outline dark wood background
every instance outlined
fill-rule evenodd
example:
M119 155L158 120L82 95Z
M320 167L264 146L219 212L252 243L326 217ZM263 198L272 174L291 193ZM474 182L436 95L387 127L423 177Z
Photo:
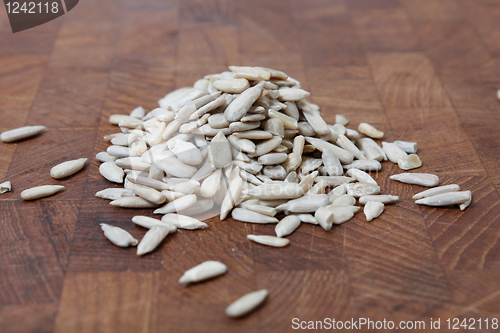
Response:
M495 95L500 86L500 3L496 0L345 0L265 1L261 0L103 1L84 0L59 20L13 35L4 10L0 8L0 131L27 125L45 124L49 129L39 137L14 144L0 144L0 181L12 180L14 192L0 195L0 327L2 332L290 332L293 318L308 320L364 318L394 320L422 320L456 318L498 318L500 314L500 104ZM134 248L122 249L109 244L98 227L101 222L121 226L139 238L146 232L129 221L136 214L153 215L151 210L132 211L115 208L93 194L111 185L99 175L95 154L107 147L102 135L116 131L106 120L113 113L128 113L139 104L150 110L167 91L187 85L206 74L224 71L230 64L270 66L289 73L311 92L311 100L322 107L324 119L333 124L335 112L350 116L352 129L365 120L385 131L387 140L417 140L424 165L419 171L439 174L443 184L456 183L473 193L474 203L463 213L457 208L435 208L416 206L410 198L423 188L388 181L389 175L400 170L389 162L376 177L384 192L403 198L370 224L360 212L351 221L326 232L319 227L304 225L290 237L291 245L282 249L268 248L245 240L248 233L273 234L274 226L258 226L213 218L207 230L173 234L156 252L138 259ZM219 260L228 265L228 273L216 280L185 288L176 282L185 270L207 259ZM271 293L263 308L241 320L226 319L224 308L241 294L266 287ZM73 177L58 182L50 178L49 169L61 161L88 156L86 169ZM23 189L40 184L65 184L65 192L34 202L23 202L19 195Z

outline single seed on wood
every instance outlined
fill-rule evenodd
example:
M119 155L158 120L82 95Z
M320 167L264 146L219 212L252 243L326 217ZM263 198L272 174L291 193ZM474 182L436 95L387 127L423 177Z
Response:
M11 183L10 181L6 181L0 184L0 194L3 194L7 192L11 191L12 187Z
M413 169L418 168L422 166L422 162L418 156L419 155L414 154L410 154L406 156L401 158L397 161L399 167L403 170L409 170Z
M199 282L219 276L227 272L227 266L217 261L206 261L186 271L183 275L179 280L179 283L186 285Z
M376 194L380 193L380 186L369 183L357 182L359 183L350 183L346 185L347 193L348 194L358 198L365 195L369 195Z
M359 203L363 205L370 201L374 201L383 203L384 204L391 203L395 202L399 200L399 196L389 195L364 195L359 198Z
M137 250L137 255L143 255L152 251L158 246L169 233L169 229L165 227L155 226L148 230L141 241L138 245Z
M500 101L500 88L497 92L497 99L499 99Z
M253 292L246 295L240 298L231 304L226 308L226 315L230 317L241 317L253 311L263 303L266 298L268 294L267 290L263 289L263 290Z
M39 125L41 126L26 126L11 130L6 131L1 133L0 136L0 140L6 143L8 143L16 141L37 135L37 134L46 129L46 128L47 127Z
M262 214L248 209L242 208L234 208L231 214L232 218L239 221L253 223L261 223L265 224L270 223L278 223L279 221L278 219L272 216Z
M24 200L33 200L45 197L50 196L64 189L66 187L59 185L44 185L42 186L35 187L28 189L27 189L21 192L21 198Z
M423 205L434 206L444 206L458 204L458 205L463 204L470 200L471 196L470 191L460 191L456 192L449 192L435 195L428 197L423 198L415 201L415 203Z
M452 184L450 185L446 185L433 188L420 192L414 195L412 198L416 200L428 197L435 195L444 193L460 191L460 186L456 184Z
M164 214L177 212L181 210L189 208L197 202L197 196L194 194L189 194L172 201L161 207L157 209L152 213L157 214Z
M156 208L158 205L139 197L123 197L118 199L117 199L110 202L110 205L117 206L115 207L130 208L134 208L138 209L143 208Z
M331 203L332 206L354 206L356 202L356 199L352 196L348 194L343 194L345 195L341 195L333 200Z
M276 247L284 247L288 245L290 241L289 240L285 238L281 238L273 236L261 235L247 235L247 238L250 240L260 244Z
M332 211L326 207L320 207L315 213L314 217L322 228L327 231L331 230L332 226L334 222L334 216Z
M306 195L302 197L297 199L291 200L284 204L277 207L276 209L280 211L287 211L297 213L303 213L314 212L321 207L329 205L330 201L328 195L324 194L317 194L313 195Z
M217 168L221 168L225 167L231 163L232 159L231 148L230 144L224 134L220 131L211 141L209 147L209 154L210 162Z
M97 192L95 195L100 198L106 199L113 200L119 199L123 197L131 197L135 196L135 194L133 190L131 190L123 188L108 188Z
M433 187L439 184L439 177L435 175L431 174L423 173L401 173L403 174L398 174L390 176L390 179L398 181L409 184L421 185L422 186Z
M300 220L297 216L293 215L290 215L285 217L276 225L275 230L276 235L281 238L282 237L289 235L295 231L300 225L301 221Z
M404 151L409 154L416 154L417 150L417 143L415 142L410 142L397 140L393 142L395 144Z
M202 222L197 219L185 215L168 213L170 214L167 214L162 217L162 221L165 222L174 224L177 228L192 230L199 229L203 229L209 226L206 223Z
M367 221L371 221L376 218L382 213L384 209L384 205L382 202L374 201L368 201L365 205L364 209L364 213Z
M352 162L353 163L343 165L343 168L347 170L354 168L364 171L378 171L382 169L381 163L379 161L375 160L356 160Z
M113 226L104 223L100 223L102 231L103 230L105 237L109 239L112 243L120 247L125 247L134 246L138 244L138 240L133 237L130 233L121 228Z
M177 227L173 224L149 217L145 216L139 216L134 216L131 221L135 224L145 228L150 229L156 226L165 227L169 229L169 233L173 233L177 231Z
M264 83L261 82L255 86L247 89L238 96L224 111L224 115L228 121L232 122L240 120L246 114L248 110L252 105L259 97L262 91Z
M376 185L378 185L376 181L367 173L358 169L354 168L352 168L347 170L347 174L355 179L360 182L370 183Z
M384 132L378 130L373 126L370 124L362 122L362 123L359 124L358 129L359 132L369 137L376 139L380 139L384 136Z
M241 93L245 90L250 87L250 85L247 79L239 78L237 79L225 79L217 80L213 82L214 87L223 92L233 94L237 94Z

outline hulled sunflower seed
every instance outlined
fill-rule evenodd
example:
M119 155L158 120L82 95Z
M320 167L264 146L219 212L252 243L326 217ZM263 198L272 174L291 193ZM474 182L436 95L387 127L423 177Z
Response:
M135 193L138 196L152 203L157 204L163 204L166 200L166 196L157 190L146 186L134 184L132 184L132 189Z
M26 126L11 130L6 131L1 133L0 136L0 140L6 143L8 143L16 141L34 136L38 134L42 131L46 129L46 127L44 126L38 125L40 126Z
M398 163L398 160L407 156L407 153L400 148L396 145L392 143L385 142L381 142L385 153L387 157L390 161L394 163Z
M260 156L258 159L258 162L263 165L271 165L280 164L286 161L287 157L287 154L283 153L271 153Z
M281 121L284 127L285 128L289 129L294 130L298 128L298 125L297 120L283 113L270 109L269 108L268 114L271 119L276 119Z
M382 161L387 159L386 155L382 147L379 146L375 141L370 138L362 138L357 140L357 144L358 144L361 150L367 158L367 159L372 160Z
M352 196L348 194L343 194L345 195L341 195L331 201L331 205L334 206L354 206L356 202L356 199Z
M384 132L378 130L373 126L367 123L362 122L362 123L359 124L358 129L359 132L369 137L376 139L380 139L384 136Z
M395 202L399 200L399 196L389 195L364 195L359 198L359 203L363 205L370 201L374 201L383 203L384 204L391 203Z
M346 150L350 151L354 156L360 160L366 160L366 158L362 152L344 135L342 134L341 133L336 141L337 145L338 145Z
M163 222L172 223L178 228L190 230L201 229L208 227L207 223L202 222L197 219L184 215L178 214L174 214L170 213L163 216L162 219Z
M340 224L346 222L351 219L354 215L360 208L361 207L355 206L330 206L332 205L325 207L333 213L333 223L338 224Z
M96 154L96 159L100 161L101 162L112 162L117 160L118 158L118 157L110 155L106 152L100 152Z
M283 139L279 136L273 136L273 138L271 139L265 140L256 145L256 149L254 153L248 154L249 157L257 157L261 156L270 152L276 148L281 144L282 140Z
M347 170L354 168L364 171L378 171L382 169L381 163L379 161L375 160L356 160L352 162L353 163L343 165L343 168Z
M470 200L471 196L470 191L458 191L456 192L451 192L443 193L420 199L416 200L415 203L423 205L434 206L444 206L458 204L458 205L463 204Z
M317 221L320 226L326 231L332 230L331 229L334 222L334 216L332 211L326 207L320 207L315 213L314 217Z
M239 221L253 223L259 223L263 224L272 223L278 223L279 221L277 218L259 213L258 212L243 208L234 208L232 211L232 218Z
M291 200L284 204L277 207L276 209L280 211L287 211L297 213L303 213L314 212L321 207L329 205L330 201L328 195L324 194L314 194L312 195L307 195L297 199Z
M276 235L281 238L282 237L289 235L295 231L300 225L301 221L300 220L297 216L293 215L290 215L285 217L276 225L275 230Z
M219 189L222 173L222 169L219 169L215 171L205 179L202 183L200 187L200 193L203 197L210 198L214 196L217 192Z
M460 191L460 186L456 184L452 184L450 185L446 185L437 187L420 192L414 195L412 198L416 200L428 197L435 195L444 193Z
M295 183L285 182L276 182L272 183L266 183L262 185L249 189L244 192L249 195L261 199L275 200L278 199L294 199L299 197L303 195L304 191L300 185Z
M435 175L431 174L423 173L403 173L394 175L388 177L393 180L399 181L403 183L419 185L429 187L433 187L439 185L439 177Z
M241 93L251 86L250 85L247 79L239 78L237 79L225 79L217 80L213 82L214 87L223 92L233 94L237 94Z
M206 261L186 271L180 279L179 278L179 283L186 285L199 282L219 276L227 272L227 266L217 261Z
M228 190L221 205L221 209L220 220L224 220L233 207L238 204L242 195L243 185L243 181L240 177L236 177L230 182Z
M261 140L274 138L272 134L268 132L260 130L248 130L250 131L242 132L237 132L233 135L241 139L252 139Z
M368 183L376 185L378 185L376 181L367 173L358 169L354 168L352 168L347 170L347 174L355 179L360 182Z
M258 99L261 94L264 83L261 82L255 86L247 89L238 96L224 111L224 115L228 121L232 122L240 120L247 112L254 102Z
M197 196L193 194L189 194L172 201L161 207L157 209L152 213L157 214L164 214L177 212L190 207L196 203L197 201Z
M287 174L285 169L280 165L268 165L270 166L265 166L262 171L267 176L274 180L284 180Z
M141 176L135 176L131 174L129 174L126 179L132 183L149 187L158 190L170 190L171 186L161 181Z
M3 194L12 190L12 186L10 181L6 181L0 184L0 194Z
M464 210L471 204L472 200L472 195L470 190L466 190L468 191L464 191L468 194L469 197L467 201L459 205L460 209L461 210L463 211Z
M410 142L397 140L393 142L395 144L404 151L409 154L416 154L417 150L417 143L415 142Z
M315 108L310 110L311 111L306 111L302 108L304 116L316 133L317 133L321 135L326 135L330 133L330 129L324 120L321 116L319 110Z
M60 191L64 189L66 187L59 185L44 185L42 186L35 187L28 189L27 189L21 192L21 198L24 200L33 200L53 195Z
M168 157L155 162L156 166L163 171L168 175L181 178L191 178L197 172L197 168L193 166L185 164L178 159L174 156Z
M333 150L329 149L325 149L322 154L322 161L324 165L329 176L342 176L343 174L343 169L339 159Z
M223 168L229 165L232 160L231 147L229 142L221 130L211 141L209 147L209 154L210 162L217 168Z
M260 67L238 66L229 66L229 69L238 77L242 77L246 78L250 80L262 80L269 81L271 77L271 72L268 70L264 68Z
M131 190L123 188L108 188L103 190L99 191L95 194L96 196L97 197L110 200L114 200L119 199L123 197L131 197L135 196L135 194L133 190Z
M376 194L380 193L380 187L371 183L367 183L359 182L357 183L350 183L346 185L347 193L348 194L358 198L365 195L369 195Z
M234 302L227 307L225 311L227 316L232 317L241 317L248 314L258 308L265 300L268 294L267 290L263 289L263 290L253 292L245 295Z
M276 247L284 247L288 245L290 241L289 240L285 238L281 238L273 236L261 235L247 235L247 238L252 241L261 244Z
M350 177L340 176L319 176L315 178L316 183L317 182L321 182L321 181L325 182L329 186L335 187L344 184L350 183L355 181L355 179Z
M316 225L319 224L315 217L311 214L295 214L300 220L302 222Z
M422 166L422 162L417 154L410 154L401 158L397 161L399 168L403 170L409 170L413 169L418 168Z
M376 218L382 213L384 209L384 205L382 202L374 201L368 201L365 205L364 209L364 213L367 221L371 221Z
M138 240L133 237L130 233L121 228L113 226L103 223L101 223L101 228L104 233L105 237L109 239L112 243L120 247L125 247L134 246L138 244Z
M335 117L335 123L339 124L344 125L344 126L349 124L349 118L346 116L342 114L336 114Z
M125 208L134 208L138 209L143 208L156 208L158 205L139 197L123 197L118 199L117 199L110 202L110 205Z
M306 137L306 141L308 142L315 148L322 152L327 149L331 149L337 156L339 159L343 164L347 164L352 163L354 158L354 154L351 152L330 143L316 138Z
M137 247L137 255L143 255L147 253L152 252L163 240L169 233L169 229L165 227L159 226L155 226L148 230L148 231L144 236L140 242Z
M177 227L173 224L149 217L145 216L135 216L131 219L133 223L142 227L149 229L156 226L165 227L169 229L169 233L173 233L177 231Z

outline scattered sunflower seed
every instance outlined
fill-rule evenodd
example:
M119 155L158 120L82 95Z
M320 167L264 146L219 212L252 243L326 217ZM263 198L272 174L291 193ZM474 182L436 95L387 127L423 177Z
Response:
M138 244L138 240L133 237L130 233L121 228L113 226L104 223L100 223L102 231L103 230L105 237L109 239L112 243L120 247L125 247L134 246Z
M46 129L46 128L47 127L39 125L41 126L28 126L22 127L15 129L6 131L1 133L0 136L0 140L6 143L8 143L16 141L34 136L38 134L42 131Z
M44 185L42 186L35 187L28 189L27 189L21 192L21 198L24 200L33 200L53 195L60 191L64 189L66 187L59 185Z
M12 190L12 186L10 181L6 181L0 184L0 194L3 194Z
M268 294L267 290L264 289L247 294L235 301L226 308L226 314L230 317L241 317L248 314L256 309L264 302Z
M227 272L227 266L217 261L206 261L186 271L183 275L179 280L179 283L186 285L191 283L195 283L199 282L219 276Z

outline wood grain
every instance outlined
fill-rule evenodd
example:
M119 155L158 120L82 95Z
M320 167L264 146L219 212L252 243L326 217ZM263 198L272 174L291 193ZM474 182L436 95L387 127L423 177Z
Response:
M305 320L368 318L375 320L422 320L456 318L499 318L500 312L500 104L495 95L500 86L500 4L495 0L387 0L231 1L227 0L137 1L81 1L70 13L50 23L12 35L5 12L0 11L0 131L27 125L44 124L49 128L40 136L12 144L0 144L0 179L13 182L13 191L0 196L0 322L1 332L289 332L294 318ZM135 250L113 247L99 231L99 222L112 223L141 238L146 231L129 221L136 214L152 215L151 210L122 210L94 197L95 191L114 186L99 176L95 154L107 148L103 135L118 131L106 121L112 113L128 113L139 104L151 110L169 90L189 85L205 74L224 71L232 65L262 65L283 70L300 81L331 124L339 112L351 118L350 129L367 120L385 132L385 140L417 141L423 164L421 171L439 174L442 184L456 183L473 192L473 204L464 212L454 208L418 207L410 197L424 188L394 182L387 177L400 169L388 162L374 177L385 193L401 196L400 202L389 205L377 220L367 224L362 214L328 232L313 225L303 225L289 237L292 245L278 250L247 241L246 234L273 234L274 227L211 218L207 230L181 232L168 237L156 252L137 258ZM209 282L182 288L177 281L184 271L205 260L220 260L228 266L228 273ZM237 321L224 316L225 307L244 293L264 288L271 292L262 309ZM81 157L90 158L82 172L58 182L49 176L50 167L62 161ZM22 189L41 184L65 184L65 192L33 202L23 202L19 196Z

